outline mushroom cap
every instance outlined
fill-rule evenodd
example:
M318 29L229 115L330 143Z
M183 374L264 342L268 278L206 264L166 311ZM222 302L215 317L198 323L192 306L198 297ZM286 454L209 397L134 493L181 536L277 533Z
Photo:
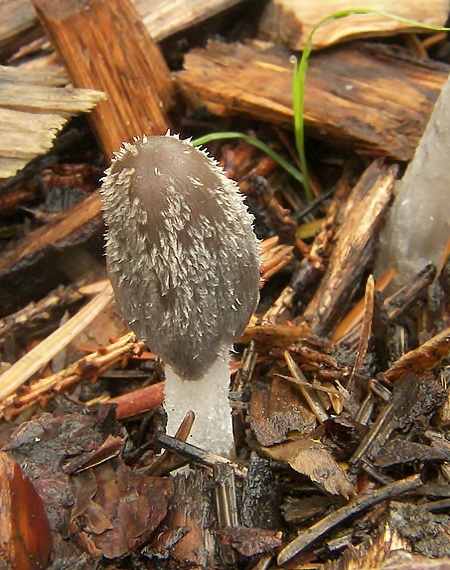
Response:
M252 229L253 216L249 213L235 182L227 178L217 163L204 152L176 136L165 135L136 139L133 144L125 143L104 176L101 191L104 202L104 216L107 226L106 251L110 278L120 307L134 332L179 375L186 379L200 379L222 351L228 349L245 328L259 298L260 262L258 241Z

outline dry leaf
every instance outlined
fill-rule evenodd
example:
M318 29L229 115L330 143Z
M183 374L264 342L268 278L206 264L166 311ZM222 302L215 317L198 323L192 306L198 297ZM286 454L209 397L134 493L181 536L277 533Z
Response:
M338 464L332 455L320 441L316 441L306 437L268 448L262 448L272 459L288 463L293 469L308 477L315 483L322 487L326 491L333 494L339 494L347 499L356 493L345 472Z

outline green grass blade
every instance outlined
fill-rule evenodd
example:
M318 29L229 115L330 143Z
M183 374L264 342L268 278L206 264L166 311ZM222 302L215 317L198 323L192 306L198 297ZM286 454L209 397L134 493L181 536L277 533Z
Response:
M237 132L216 132L198 138L193 140L192 143L195 146L205 145L213 141L227 139L240 139L256 147L264 152L274 160L292 176L295 180L304 185L304 177L301 172L267 145L254 137Z
M310 201L312 196L308 173L308 167L305 154L304 125L303 112L304 114L304 103L305 83L309 57L312 50L312 41L315 31L325 23L330 20L343 18L353 14L365 15L370 14L375 14L399 21L414 26L435 31L449 31L449 28L432 26L413 21L387 12L363 8L354 8L337 12L327 16L318 22L312 29L306 41L300 62L294 62L293 85L293 100L294 120L295 142L301 165L302 172L304 177L304 186L306 195Z

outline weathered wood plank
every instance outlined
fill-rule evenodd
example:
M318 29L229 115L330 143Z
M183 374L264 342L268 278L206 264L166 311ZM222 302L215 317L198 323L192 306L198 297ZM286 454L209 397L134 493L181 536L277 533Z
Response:
M449 73L450 66L412 57L405 50L374 44L356 43L312 55L306 80L304 119L311 135L354 148L360 152L372 156L387 156L404 161L411 159L442 87ZM291 127L293 122L292 97L292 68L289 51L269 44L257 43L246 45L211 41L205 49L195 49L187 54L183 71L177 74L179 83L186 95L194 101L200 100L214 112L219 104L228 114L244 113L260 120L265 120Z
M0 180L13 176L32 159L49 151L58 132L74 114L89 111L100 101L105 98L104 94L95 90L60 87L67 83L67 77L62 73L30 71L0 66Z

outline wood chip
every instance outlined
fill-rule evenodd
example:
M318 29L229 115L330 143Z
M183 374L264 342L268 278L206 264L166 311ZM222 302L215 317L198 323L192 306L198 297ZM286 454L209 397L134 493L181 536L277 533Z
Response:
M401 377L408 372L420 372L430 370L437 366L450 352L450 329L449 327L417 348L400 357L385 374L388 380L394 381Z
M309 0L271 0L265 10L260 23L260 30L265 36L278 43L286 44L295 50L302 50L313 27L324 18L338 11L354 9L362 6L350 0L327 0L319 2L313 2ZM319 27L313 38L313 47L318 48L323 48L344 40L371 36L392 35L408 31L423 31L423 29L377 14L351 15L344 18L329 20ZM448 15L448 0L431 0L425 3L420 0L397 0L394 5L390 0L365 0L362 4L364 8L388 12L404 18L424 24L439 27L444 26Z
M105 99L105 95L100 91L89 89L78 89L70 87L61 87L67 83L67 77L60 73L30 71L0 66L0 180L13 176L32 159L49 151L56 135L74 114L88 112L94 108L96 104Z
M265 453L272 459L288 463L293 469L309 478L321 488L330 493L335 495L339 494L348 500L355 492L352 484L348 478L346 472L341 468L328 450L320 441L314 440L309 437L298 438L298 439L268 448L264 448Z
M417 488L422 485L419 474L414 476L404 479L360 497L351 503L322 519L307 530L303 532L280 552L277 561L280 566L286 563L318 539L344 521L349 517L353 516L370 507L381 502Z
M346 215L337 233L335 248L331 257L329 266L316 293L305 311L305 319L315 333L328 335L334 325L343 314L372 255L377 233L393 195L394 184L399 166L393 165L388 166L376 160L365 172L351 194L345 208Z
M344 144L370 156L389 156L398 160L411 160L450 69L447 65L418 58L413 59L408 51L379 44L353 43L326 52L312 53L306 78L304 120L310 134L336 144ZM267 43L229 44L212 40L205 49L193 49L185 57L184 70L176 74L180 85L193 104L198 106L200 101L214 112L218 104L226 115L244 113L260 121L267 121L293 128L292 81L293 67L290 61L291 51Z

